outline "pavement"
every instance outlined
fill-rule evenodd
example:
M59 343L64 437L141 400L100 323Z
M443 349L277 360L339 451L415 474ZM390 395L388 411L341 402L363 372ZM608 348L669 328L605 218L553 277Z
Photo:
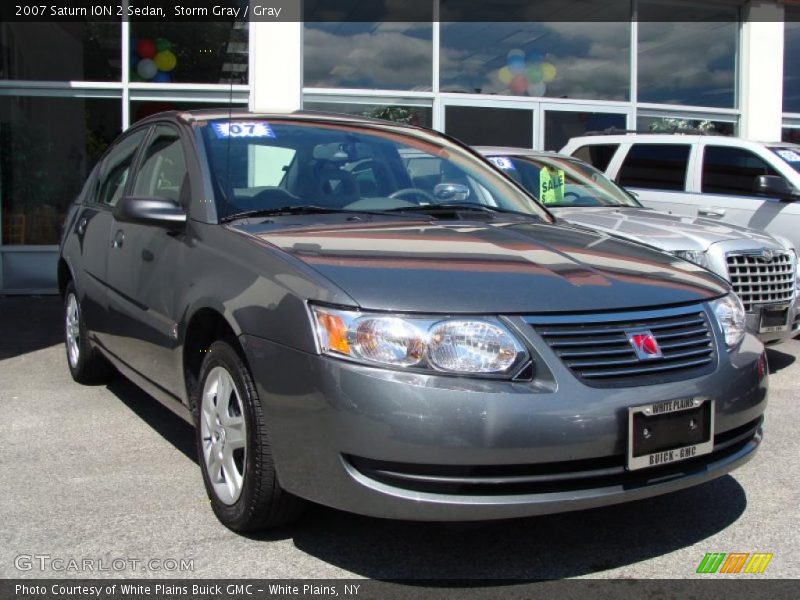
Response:
M369 518L314 506L298 526L254 536L239 536L220 525L208 505L194 451L192 428L122 377L106 386L81 386L70 380L61 335L60 299L53 297L0 297L0 413L4 415L0 445L0 577L148 577L456 579L651 578L690 578L706 552L770 552L775 555L762 578L800 578L800 463L798 421L800 343L793 341L769 351L771 386L764 444L753 461L733 473L701 486L652 499L602 509L509 521L463 524L404 522ZM96 570L71 570L70 558Z

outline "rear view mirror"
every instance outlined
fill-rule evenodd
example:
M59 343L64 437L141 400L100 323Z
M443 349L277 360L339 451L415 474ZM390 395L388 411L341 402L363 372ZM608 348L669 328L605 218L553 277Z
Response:
M180 206L176 205L173 201L158 197L136 197L128 196L120 199L114 210L114 216L117 221L150 225L162 227L169 229L179 229L185 224L187 217L185 210Z
M754 190L756 194L775 197L785 201L796 200L797 196L794 190L791 186L783 177L774 175L761 175L756 178L754 186Z
M434 186L433 193L436 199L447 202L462 202L468 199L470 194L470 191L468 187L464 185L455 183L441 183Z

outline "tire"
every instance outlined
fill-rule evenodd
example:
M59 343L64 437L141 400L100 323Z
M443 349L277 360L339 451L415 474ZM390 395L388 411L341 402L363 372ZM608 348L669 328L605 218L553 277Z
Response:
M240 355L226 341L217 341L211 345L203 362L193 401L198 459L207 493L214 513L225 526L236 532L247 532L288 525L299 519L306 502L282 490L278 481L265 424L264 411L248 369Z
M66 287L64 297L64 327L67 362L72 378L77 382L83 384L96 384L108 382L114 375L114 367L90 344L88 334L80 305L80 301L73 282L69 282Z

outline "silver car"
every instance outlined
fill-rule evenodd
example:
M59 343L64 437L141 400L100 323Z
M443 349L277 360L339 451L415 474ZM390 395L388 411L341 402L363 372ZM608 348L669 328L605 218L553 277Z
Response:
M558 217L570 222L653 246L700 265L731 282L746 308L748 328L759 336L765 344L781 343L800 331L800 315L797 311L796 251L788 240L760 231L702 218L673 215L646 208L632 195L607 178L603 173L581 160L555 153L513 148L478 147L478 151L537 198Z

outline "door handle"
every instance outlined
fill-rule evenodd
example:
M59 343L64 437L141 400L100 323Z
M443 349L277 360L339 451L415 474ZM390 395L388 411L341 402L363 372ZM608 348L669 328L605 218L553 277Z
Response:
M77 228L77 233L82 236L85 232L88 221L86 217L82 217L79 221Z
M726 215L726 210L718 208L710 208L706 209L700 208L702 209L698 209L698 214L703 216L716 217L722 217Z
M124 230L118 230L115 235L111 243L111 248L119 248L123 245L124 239Z

